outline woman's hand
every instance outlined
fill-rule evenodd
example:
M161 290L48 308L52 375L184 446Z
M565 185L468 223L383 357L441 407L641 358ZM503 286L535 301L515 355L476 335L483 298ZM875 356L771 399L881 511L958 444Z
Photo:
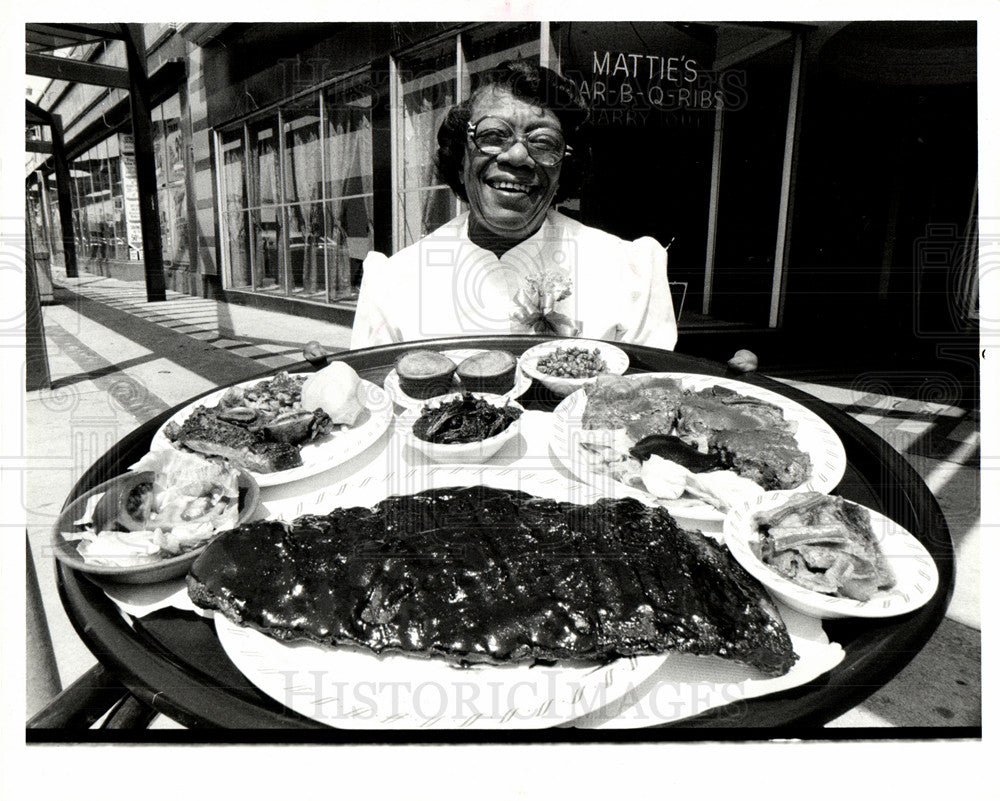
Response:
M755 371L758 366L758 358L754 353L748 350L742 349L737 351L727 364L732 371L740 373L747 373Z

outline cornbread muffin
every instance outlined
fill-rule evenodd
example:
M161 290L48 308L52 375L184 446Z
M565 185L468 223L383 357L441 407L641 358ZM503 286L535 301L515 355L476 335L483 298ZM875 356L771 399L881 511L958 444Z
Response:
M425 399L454 392L456 388L453 382L456 366L452 360L437 352L429 350L414 350L404 354L397 359L395 366L400 388L410 398Z
M489 350L470 356L459 363L456 373L464 391L504 394L515 386L517 361L511 353L499 350Z

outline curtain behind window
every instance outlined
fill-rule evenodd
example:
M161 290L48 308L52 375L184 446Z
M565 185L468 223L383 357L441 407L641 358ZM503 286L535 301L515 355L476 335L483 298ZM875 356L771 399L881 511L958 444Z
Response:
M402 61L400 65L403 98L402 119L402 183L397 207L401 216L402 246L410 245L454 216L454 202L452 192L435 178L434 168L437 145L437 132L448 110L456 101L455 42L448 42L419 62Z
M362 260L372 247L373 205L371 98L365 81L346 87L330 87L325 98L327 124L326 139L326 159L328 180L326 186L326 262L330 295L333 299L354 296L360 284Z

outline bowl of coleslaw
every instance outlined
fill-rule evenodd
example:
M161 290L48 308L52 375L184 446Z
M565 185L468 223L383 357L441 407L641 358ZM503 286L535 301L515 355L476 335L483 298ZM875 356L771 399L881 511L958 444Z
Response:
M216 534L249 521L257 511L260 495L259 485L246 470L233 468L195 454L168 450L151 452L127 471L77 496L64 507L52 529L50 539L55 558L67 567L112 581L134 584L153 583L181 576Z

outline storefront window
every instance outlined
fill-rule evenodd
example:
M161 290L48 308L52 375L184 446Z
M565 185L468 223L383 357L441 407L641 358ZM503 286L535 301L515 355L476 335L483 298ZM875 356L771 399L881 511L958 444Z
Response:
M270 291L319 302L355 296L360 285L362 260L372 248L373 185L370 76L366 74L306 95L256 120L219 133L223 239L230 287ZM249 161L245 153L244 136L249 144Z
M223 250L228 268L229 286L236 288L243 288L252 286L252 279L249 253L247 197L245 176L246 170L244 140L244 130L241 125L238 129L222 133L219 140L221 169L220 185L223 207L221 222Z
M304 99L282 109L282 121L285 147L284 190L287 211L289 247L288 256L292 292L311 298L323 299L325 295L325 281L320 247L323 230L322 179L322 163L320 143L320 110L317 95L309 95Z
M429 52L399 60L402 105L396 122L400 184L397 188L396 219L396 250L411 244L452 218L457 210L454 197L448 188L437 181L434 171L437 131L448 110L456 101L456 44L454 39L447 39Z
M324 91L325 128L325 199L324 260L330 297L348 297L356 294L360 285L362 261L373 246L373 190L371 96L367 75L349 84L329 87Z

